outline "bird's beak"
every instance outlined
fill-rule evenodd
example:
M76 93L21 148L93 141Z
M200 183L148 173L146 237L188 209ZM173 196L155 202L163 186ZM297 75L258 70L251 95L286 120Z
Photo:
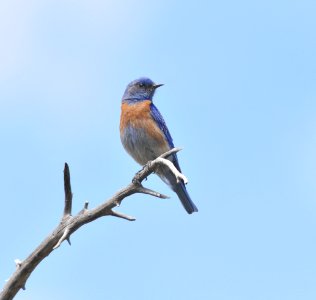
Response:
M165 85L163 84L156 84L153 86L155 90L156 89L159 87Z

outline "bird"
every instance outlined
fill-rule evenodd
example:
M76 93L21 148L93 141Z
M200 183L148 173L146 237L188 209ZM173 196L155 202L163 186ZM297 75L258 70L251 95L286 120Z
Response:
M120 132L121 141L125 149L135 161L141 165L145 165L147 162L155 159L162 154L174 148L173 140L165 122L161 114L153 102L153 97L157 88L163 86L163 84L157 84L147 77L141 77L129 83L126 88L121 101ZM188 193L185 184L181 179L178 183L174 175L167 166L160 166L155 172L177 195L188 214L199 211L191 199ZM181 171L177 156L175 153L166 158L172 162L179 172Z

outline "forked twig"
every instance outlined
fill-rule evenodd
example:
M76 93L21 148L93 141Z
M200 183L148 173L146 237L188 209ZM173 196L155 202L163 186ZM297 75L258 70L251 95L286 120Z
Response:
M78 214L72 217L72 198L73 196L71 188L69 165L65 162L64 175L64 186L65 194L64 211L60 223L54 231L23 261L16 260L16 270L11 277L7 280L5 285L0 294L0 300L11 300L17 293L21 289L25 289L25 285L28 278L41 261L61 245L63 241L67 240L70 245L70 236L82 226L101 217L108 216L113 216L134 222L135 218L113 210L115 207L119 206L124 199L129 196L136 193L142 193L164 199L169 197L162 194L142 186L142 181L150 175L160 165L167 166L174 174L177 179L187 182L186 177L179 172L172 163L167 158L171 155L181 150L180 148L174 148L158 157L158 158L146 164L143 169L136 174L130 184L118 192L108 200L93 209L88 209L88 202L85 202L84 207Z

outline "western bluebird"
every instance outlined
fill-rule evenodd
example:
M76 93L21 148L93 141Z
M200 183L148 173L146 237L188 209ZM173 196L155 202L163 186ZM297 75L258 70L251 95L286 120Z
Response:
M144 166L148 161L153 160L174 147L173 141L165 122L161 114L154 104L152 100L156 89L163 84L156 84L148 78L140 78L129 83L123 95L121 108L120 131L120 135L122 143L126 151L133 157L135 161ZM156 174L176 192L184 207L189 214L199 211L192 201L183 182L177 182L176 178L167 166L161 166L156 170ZM181 173L181 171L176 154L172 154L168 158Z

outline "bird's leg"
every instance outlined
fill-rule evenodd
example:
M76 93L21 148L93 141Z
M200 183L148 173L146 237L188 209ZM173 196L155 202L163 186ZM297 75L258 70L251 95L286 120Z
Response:
M151 161L148 161L142 168L141 170L136 173L132 181L132 183L133 183L140 186L141 185L140 176L143 171L147 168L149 168ZM147 180L147 177L143 178L146 180Z
M147 180L147 175L146 177L141 179L141 172L142 174L145 170L147 172L152 166L152 162L154 161L149 160L142 168L141 170L136 173L132 181L132 183L139 185L141 185L141 181L146 180ZM153 170L152 173L156 173L156 170Z

